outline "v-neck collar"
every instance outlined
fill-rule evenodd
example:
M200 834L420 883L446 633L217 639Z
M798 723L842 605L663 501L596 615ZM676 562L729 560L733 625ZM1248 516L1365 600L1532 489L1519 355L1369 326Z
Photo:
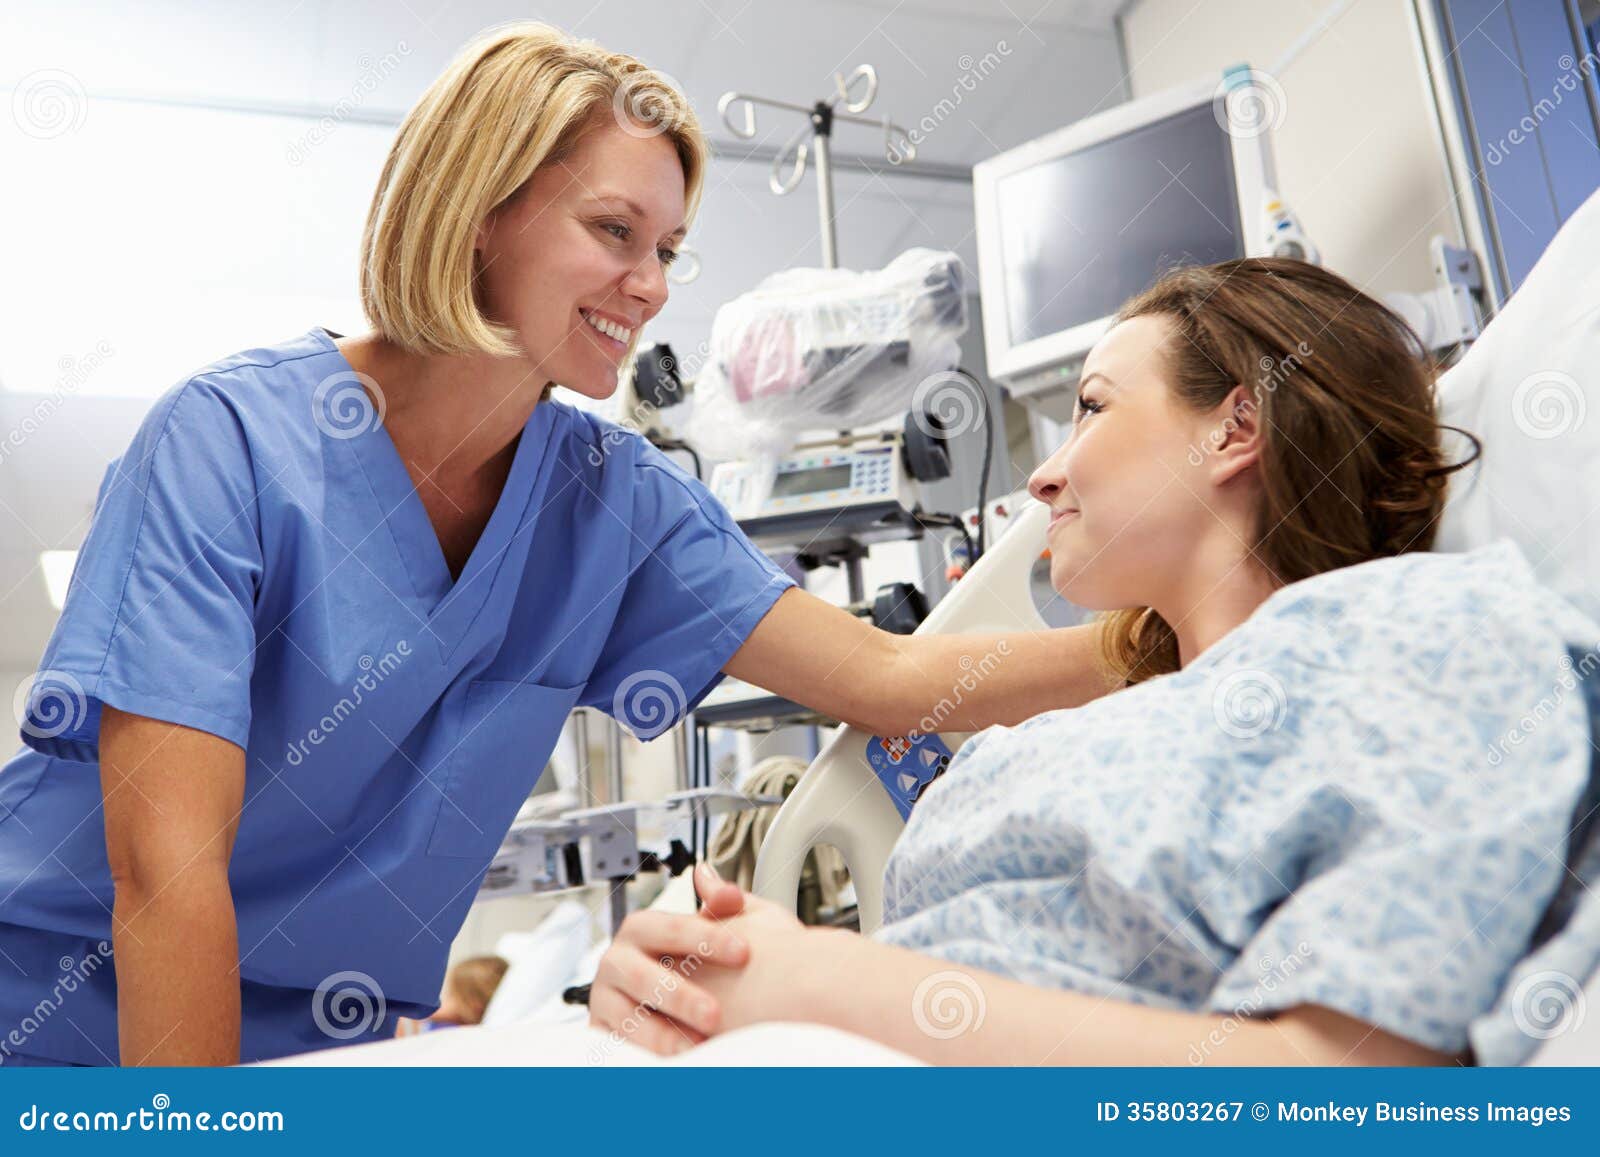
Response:
M547 453L560 409L546 400L535 405L522 430L502 492L459 577L452 576L437 533L394 441L381 421L347 441L371 487L383 521L409 581L427 633L434 636L446 658L458 647L484 605L497 575L511 553L520 558L526 554L528 534L517 535L535 494L547 484L552 455ZM313 331L351 372L356 372L325 330Z

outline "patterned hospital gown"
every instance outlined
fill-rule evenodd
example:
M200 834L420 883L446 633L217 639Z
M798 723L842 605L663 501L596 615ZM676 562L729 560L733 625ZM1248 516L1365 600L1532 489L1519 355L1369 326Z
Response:
M1249 1015L1308 1003L1326 1006L1450 1054L1467 1047L1472 1022L1491 1011L1563 881L1575 809L1589 789L1591 750L1586 694L1600 684L1599 627L1541 586L1516 547L1502 541L1464 555L1412 554L1341 569L1281 589L1186 668L1074 709L1055 711L974 737L919 802L886 868L884 941L1029 982L1175 1009ZM1586 960L1600 951L1591 931Z

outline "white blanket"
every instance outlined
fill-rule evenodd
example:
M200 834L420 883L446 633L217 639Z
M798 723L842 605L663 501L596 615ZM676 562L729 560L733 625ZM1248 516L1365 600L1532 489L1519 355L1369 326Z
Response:
M577 1067L671 1065L711 1067L751 1066L850 1067L908 1066L920 1064L913 1058L859 1036L812 1024L763 1024L731 1032L672 1058L661 1058L634 1044L614 1041L609 1033L581 1024L520 1024L491 1028L480 1026L436 1031L401 1040L324 1050L270 1062L275 1065L308 1066L484 1066Z

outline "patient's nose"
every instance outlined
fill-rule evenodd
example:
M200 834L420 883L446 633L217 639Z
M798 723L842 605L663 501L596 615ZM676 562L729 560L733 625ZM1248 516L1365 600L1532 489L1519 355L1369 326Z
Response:
M1049 505L1065 486L1064 471L1061 464L1063 455L1059 450L1038 467L1029 478L1028 491L1035 499Z

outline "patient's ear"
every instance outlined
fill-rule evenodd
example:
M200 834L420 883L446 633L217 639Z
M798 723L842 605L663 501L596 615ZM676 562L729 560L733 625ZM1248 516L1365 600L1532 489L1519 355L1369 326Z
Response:
M1262 446L1262 419L1260 401L1254 391L1243 385L1236 385L1226 398L1210 414L1212 427L1208 437L1209 452L1206 456L1206 465L1212 484L1220 486L1256 467L1259 462Z

